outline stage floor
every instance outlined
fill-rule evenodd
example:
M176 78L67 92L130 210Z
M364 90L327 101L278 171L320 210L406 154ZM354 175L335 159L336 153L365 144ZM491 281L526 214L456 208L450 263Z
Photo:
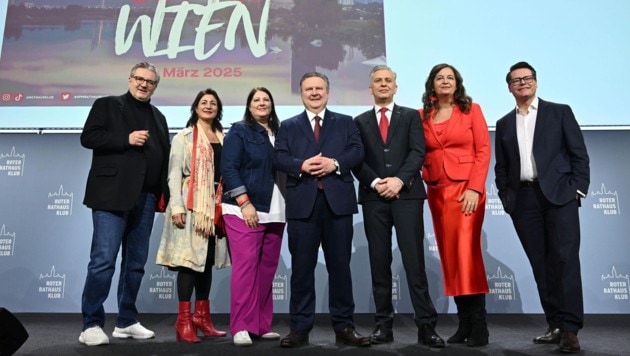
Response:
M543 315L518 315L492 314L488 316L490 343L487 347L471 348L461 345L448 345L443 349L432 349L416 343L416 329L411 315L397 315L394 327L394 342L386 345L377 345L360 349L335 345L329 315L318 313L315 327L310 335L310 345L297 349L282 349L277 341L255 341L251 347L235 347L231 337L202 339L202 343L192 344L182 343L175 340L174 323L176 319L176 314L140 314L140 320L143 325L156 332L156 338L148 340L122 340L111 337L115 315L108 315L105 330L110 337L110 345L87 347L78 342L81 326L81 314L14 313L31 335L15 355L108 355L131 355L135 356L152 355L191 355L297 355L301 356L312 355L416 355L420 354L447 355L542 355L559 354L557 346L532 344L532 338L544 332L546 327ZM579 335L583 355L630 355L630 315L586 315L584 328ZM445 340L457 329L457 316L440 314L436 330ZM368 314L359 314L355 316L356 330L366 337L373 329L373 316ZM279 314L274 317L274 330L284 336L289 331L287 314ZM228 330L229 314L213 315L215 327Z

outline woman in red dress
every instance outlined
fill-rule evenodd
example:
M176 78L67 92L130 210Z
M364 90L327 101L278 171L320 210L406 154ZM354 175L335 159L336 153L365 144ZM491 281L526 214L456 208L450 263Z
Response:
M489 292L482 255L481 242L481 230L484 217L486 196L485 185L490 159L490 140L487 126L480 107L466 93L461 75L452 65L438 64L431 71L425 85L421 114L426 142L426 154L421 176L427 185L427 195L442 267L445 294L454 297L459 319L458 331L446 341L450 343L465 343L469 346L483 346L488 344L489 335L486 322L485 294Z

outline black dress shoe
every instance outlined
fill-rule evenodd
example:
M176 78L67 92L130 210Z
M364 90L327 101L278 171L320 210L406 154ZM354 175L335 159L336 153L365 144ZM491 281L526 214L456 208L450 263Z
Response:
M280 346L286 348L295 348L303 346L309 343L309 337L307 333L302 333L295 331L290 331L290 333L286 336L280 340Z
M558 344L560 341L561 336L561 332L559 328L548 328L546 332L542 335L534 338L533 341L536 344Z
M394 338L393 337L393 333L391 329L388 329L380 325L377 325L373 332L369 337L370 343L373 344L382 344L389 343L393 342Z
M445 347L445 343L443 339L437 334L432 326L428 324L424 324L418 331L418 343L426 345L430 347L437 348L441 348Z
M564 353L576 353L580 351L580 346L579 341L576 334L571 332L566 331L562 332L560 340L560 346L559 350Z
M356 332L356 330L352 327L347 327L340 332L336 332L336 343L340 343L345 345L359 347L363 347L370 346L370 339L362 336Z

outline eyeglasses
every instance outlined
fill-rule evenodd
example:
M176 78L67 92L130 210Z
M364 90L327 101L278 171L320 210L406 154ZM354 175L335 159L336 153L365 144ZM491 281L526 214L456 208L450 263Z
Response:
M533 76L526 76L524 77L514 78L510 79L509 84L512 85L518 85L523 83L526 84L531 84L536 78Z
M150 87L154 87L157 85L157 81L146 79L142 77L138 76L131 76L138 84L142 84L146 83L146 85Z

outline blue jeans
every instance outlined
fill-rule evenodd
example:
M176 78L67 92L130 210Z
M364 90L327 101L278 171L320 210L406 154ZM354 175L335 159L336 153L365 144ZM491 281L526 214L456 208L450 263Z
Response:
M105 322L105 315L103 304L109 293L119 250L122 245L120 272L118 288L118 313L116 321L116 327L126 327L137 322L136 317L138 313L135 304L139 289L144 273L144 266L148 257L149 243L154 219L156 199L153 193L142 192L132 210L122 212L93 210L92 215L94 229L87 275L82 298L83 330L95 326L103 327Z

